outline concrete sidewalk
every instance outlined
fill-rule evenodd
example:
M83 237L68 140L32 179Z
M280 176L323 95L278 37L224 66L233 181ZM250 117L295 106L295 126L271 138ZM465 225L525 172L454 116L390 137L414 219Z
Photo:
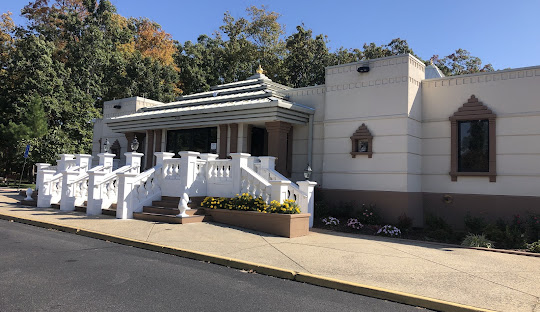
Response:
M437 299L490 310L540 312L540 258L467 249L423 242L320 231L313 232L307 236L289 239L213 223L200 223L180 225L166 224L135 220L118 220L108 216L88 217L79 212L67 213L52 209L40 209L33 207L24 207L17 204L20 199L15 190L0 189L0 214L59 224L177 248L186 249L301 272Z

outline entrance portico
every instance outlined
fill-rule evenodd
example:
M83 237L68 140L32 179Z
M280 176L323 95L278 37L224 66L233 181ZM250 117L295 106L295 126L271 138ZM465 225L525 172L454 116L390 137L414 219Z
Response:
M220 158L227 158L230 153L244 152L257 156L273 156L277 158L276 163L276 170L286 176L291 176L293 124L307 124L310 115L314 114L314 109L289 101L284 92L290 88L273 82L262 73L257 73L247 80L213 87L210 91L181 97L175 102L164 104L160 103L138 109L135 113L112 117L104 121L113 132L124 133L129 143L136 135L139 140L143 137L144 143L140 150L149 155L159 151L176 152L182 150L189 150L204 153L218 153ZM156 160L148 158L143 161L145 168L151 167Z

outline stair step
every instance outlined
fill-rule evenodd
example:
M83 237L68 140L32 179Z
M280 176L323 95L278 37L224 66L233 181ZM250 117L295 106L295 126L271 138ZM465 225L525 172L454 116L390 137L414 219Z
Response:
M37 201L35 200L24 200L24 199L20 201L20 204L26 206L30 206L37 207Z
M198 215L186 217L179 217L168 215L159 214L143 212L136 213L136 211L133 215L134 219L150 221L167 223L182 224L195 223L205 221L207 222L208 216Z
M173 208L156 206L144 206L143 208L143 212L144 212L167 215L175 215L179 214L179 210L177 208ZM190 215L204 215L204 210L195 209L191 209L186 211L186 214Z
M102 213L103 215L116 216L116 206L113 210L112 206L111 208L104 208L102 209Z

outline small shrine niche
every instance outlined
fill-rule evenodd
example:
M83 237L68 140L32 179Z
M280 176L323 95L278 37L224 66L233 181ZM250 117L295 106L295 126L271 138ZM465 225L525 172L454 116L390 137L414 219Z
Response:
M362 124L351 137L352 146L352 150L350 153L354 159L358 155L366 155L370 158L372 158L372 141L373 137L371 133L365 124Z

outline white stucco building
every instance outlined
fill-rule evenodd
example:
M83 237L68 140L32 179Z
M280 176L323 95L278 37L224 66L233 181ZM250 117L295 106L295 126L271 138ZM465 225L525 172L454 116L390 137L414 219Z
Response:
M93 155L100 153L103 140L109 139L120 164L124 162L123 155L135 135L142 144L138 151L145 153L144 165L149 168L156 160L149 156L155 152L189 150L218 153L224 159L231 153L242 152L260 156L277 156L276 169L293 180L302 180L304 170L309 164L313 170L312 180L317 182L327 200L333 203L352 201L376 204L384 219L394 223L403 212L413 218L415 225L422 225L425 213L441 216L455 226L462 226L466 212L491 220L529 212L540 213L540 66L458 76L444 77L434 65L427 66L409 54L328 67L324 85L293 89L273 82L261 73L242 81L213 87L211 91L185 96L172 103L162 103L138 97L109 101L104 104L104 118L95 122Z

